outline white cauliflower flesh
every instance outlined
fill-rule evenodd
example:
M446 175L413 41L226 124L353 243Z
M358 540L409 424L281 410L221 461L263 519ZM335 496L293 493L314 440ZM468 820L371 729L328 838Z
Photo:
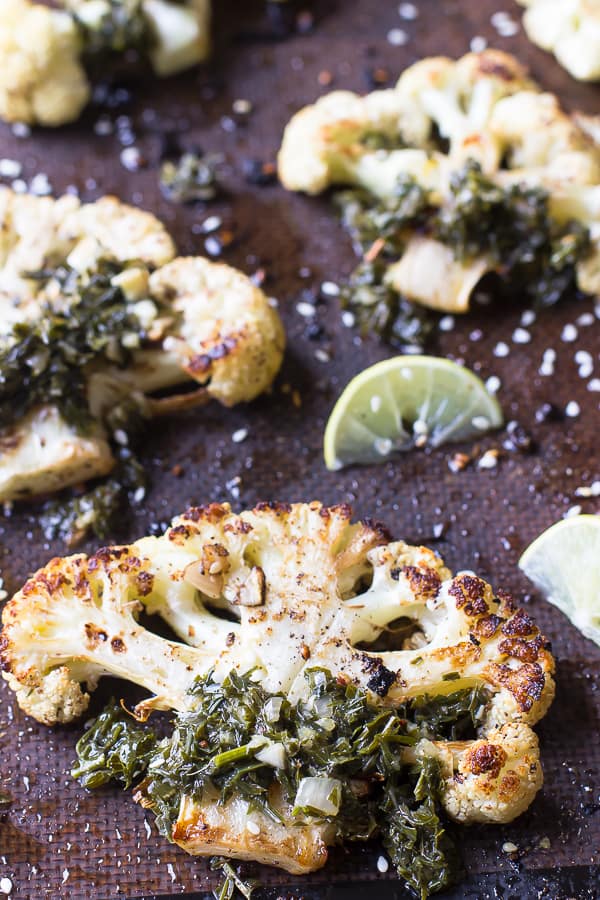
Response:
M380 526L352 524L350 509L313 504L263 505L235 516L226 504L190 509L160 538L147 537L123 547L107 548L94 555L55 559L31 578L4 608L0 655L4 676L23 710L46 724L69 721L86 711L90 692L104 674L116 675L149 689L153 695L136 707L141 716L153 708L194 709L194 696L188 692L197 677L212 671L218 680L232 671L252 674L268 694L282 692L294 703L307 696L307 671L324 667L344 683L351 681L384 707L393 707L417 695L443 696L464 687L485 686L491 698L479 712L481 737L471 742L422 741L401 751L408 763L426 754L439 760L442 779L441 800L449 815L461 822L508 822L528 806L542 782L537 740L531 727L547 710L554 693L553 658L532 619L509 598L469 572L453 576L433 551L389 540ZM235 804L200 803L185 798L172 836L191 854L219 853L269 862L297 873L322 866L331 834L323 827L295 831L295 826L277 825L262 818L251 834L240 825L242 810ZM368 649L398 618L410 621L416 630L399 649L380 652ZM181 641L177 644L148 632L137 622L140 610L163 617Z
M264 294L245 275L228 266L197 258L176 257L173 241L156 217L108 197L83 205L75 197L41 198L0 189L0 348L14 345L13 328L16 324L43 321L50 315L64 311L72 301L55 278L45 283L28 276L32 272L68 266L85 283L106 260L120 269L110 283L119 287L148 338L140 346L137 334L129 334L131 354L129 366L92 363L86 377L88 405L98 427L90 434L80 434L51 406L36 407L26 416L0 431L0 501L35 497L109 472L114 462L103 425L107 415L124 397L135 398L143 415L151 416L196 406L214 399L227 406L251 400L269 387L281 364L285 340L281 321ZM152 392L169 388L168 396L155 399ZM193 392L185 389L195 382L199 385Z
M590 230L591 249L575 266L579 288L587 292L600 290L600 216L598 212L597 185L600 178L600 150L597 141L575 118L564 113L555 96L541 91L513 56L489 49L479 54L470 53L456 62L441 56L422 60L404 71L395 88L360 96L344 91L333 92L297 113L286 127L278 159L279 177L286 188L315 195L333 184L361 187L383 201L392 199L400 179L410 177L429 193L429 202L442 210L449 204L451 179L469 160L478 164L484 175L499 186L526 185L548 191L550 214L561 224L574 217ZM484 255L459 258L438 239L407 234L400 261L390 264L384 281L397 292L420 304L451 313L467 312L474 287L487 272L502 270L502 261Z
M596 0L518 0L522 5L528 7L523 16L523 23L527 34L531 41L543 49L553 53L560 64L576 79L586 81L600 80L600 6Z
M205 60L210 53L210 0L185 0L179 3L168 0L60 0L54 9L33 0L3 0L0 4L0 117L10 122L20 122L56 127L76 120L89 100L91 90L84 66L88 35L106 37L107 49L117 50L110 45L111 17L117 12L119 20L130 19L137 24L141 44L158 76L165 77L187 69Z
M3 0L0 4L0 117L12 122L38 123L49 127L75 121L90 98L90 89L86 75L80 61L81 43L79 32L72 18L68 13L25 0Z

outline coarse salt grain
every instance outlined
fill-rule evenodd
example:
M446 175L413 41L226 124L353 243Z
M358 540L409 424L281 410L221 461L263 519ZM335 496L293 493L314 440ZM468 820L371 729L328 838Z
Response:
M496 394L501 386L501 381L498 376L492 375L487 379L485 383L486 389L490 394Z
M470 50L474 53L481 53L487 48L488 44L487 39L481 35L477 35L472 38L470 42Z
M600 378L593 378L588 382L587 386L587 390L593 392L600 392Z
M6 158L2 158L0 161L0 175L1 177L14 179L20 176L22 171L22 164L16 160Z
M0 878L0 893L3 893L7 895L11 893L13 886L11 879L7 877Z
M580 405L575 401L573 400L568 402L565 408L565 415L571 418L579 417L580 413Z
M248 428L241 428L237 430L232 434L232 441L235 443L241 443L247 438L248 434Z
M518 848L513 842L507 841L502 845L503 852L508 853L512 853L517 852Z
M477 429L482 431L486 430L490 427L490 423L489 419L485 416L476 416L472 418L472 425Z
M576 321L577 325L584 327L591 326L594 322L594 316L592 313L586 312L577 317Z
M387 456L391 451L393 446L392 441L388 438L377 438L374 442L373 446L378 454L382 456Z
M296 310L301 317L309 318L315 315L315 307L311 304L307 302L300 302L296 304Z
M521 325L527 327L534 323L536 319L536 313L532 310L525 310L521 316Z
M442 317L439 321L438 326L440 331L446 332L451 331L455 325L455 321L454 317L450 315L447 315Z
M600 497L600 480L596 480L590 485L586 485L578 487L575 491L575 495L579 497L587 498L594 497Z
M494 356L502 358L508 356L510 352L510 348L506 343L501 341L497 343L493 350Z
M261 829L258 823L251 820L248 820L246 824L246 830L251 834L256 836L260 834Z
M382 398L378 395L373 395L370 399L370 408L373 413L377 413L381 409L382 403Z
M485 452L479 460L477 465L479 469L491 469L496 467L498 462L498 452L492 449Z
M350 328L354 326L356 321L354 313L348 310L342 311L341 318L342 322L345 327Z
M384 856L379 856L377 860L377 868L380 873L385 874L389 869L389 864L387 860Z
M397 28L393 28L388 32L387 37L387 41L393 46L402 46L406 44L408 40L408 35L404 30Z
M572 342L576 340L578 336L578 331L575 325L569 323L563 327L561 334L561 339L565 342Z
M564 519L569 518L580 515L582 511L582 507L579 505L574 505L567 510L563 516Z
M171 863L167 863L167 872L171 878L171 881L174 882L176 881L176 874L174 870L173 866Z
M219 229L222 224L222 220L219 216L213 215L204 220L201 226L202 232L206 234L210 233Z
M136 172L140 168L141 158L141 154L138 148L132 146L128 146L121 151L120 158L121 163L125 169L132 172Z
M523 328L518 327L513 333L513 339L514 343L521 344L525 344L531 342L531 336L529 332Z
M321 284L320 289L322 295L329 297L336 297L340 294L340 289L338 285L331 281L326 281Z
M418 16L419 12L417 7L413 3L405 2L400 4L398 10L400 17L407 21L411 21L415 20Z
M330 354L326 351L320 348L317 348L314 353L314 357L320 362L325 363L330 362L331 358Z

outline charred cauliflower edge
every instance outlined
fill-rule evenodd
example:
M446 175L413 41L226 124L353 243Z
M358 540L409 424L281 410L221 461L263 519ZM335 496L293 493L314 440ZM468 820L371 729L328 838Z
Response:
M184 711L194 704L188 690L198 676L213 670L218 680L234 669L241 674L253 669L266 692L285 692L292 702L306 695L306 668L322 667L370 692L374 700L392 706L423 693L438 695L483 684L493 695L482 715L481 737L471 742L420 741L408 754L436 756L443 776L442 803L450 816L460 822L508 822L526 810L543 783L538 742L532 727L546 712L554 696L554 664L548 644L526 612L507 595L466 570L453 576L438 556L426 548L390 541L384 529L370 522L351 524L351 510L345 506L325 507L315 502L308 504L261 504L236 516L227 504L188 509L161 537L146 537L126 546L104 548L92 556L80 555L54 559L31 578L3 609L0 656L3 674L23 711L47 725L69 722L85 713L91 692L103 675L113 674L146 688L152 695L137 706L139 715L157 709ZM262 815L260 835L235 834L235 801L202 805L186 798L174 829L174 839L193 855L218 852L219 836L228 835L227 855L266 861L295 872L316 869L326 862L326 831L321 827L302 835L302 853L283 828ZM377 653L356 648L374 641L390 621L408 616L422 631L421 640L405 649ZM182 642L172 642L149 632L137 622L141 610L161 616ZM216 608L227 611L236 621L213 615Z
M110 13L111 3L107 0L61 0L62 9L53 9L31 0L3 0L0 4L0 117L8 121L55 127L77 120L90 97L91 89L82 61L85 48L83 37L78 21L90 28L98 27L103 16ZM209 54L210 0L186 0L183 4L162 0L141 0L140 12L155 42L147 52L153 68L159 76L168 76L205 60Z
M108 197L84 205L73 195L56 199L18 194L0 187L0 319L0 344L12 341L11 330L15 323L39 319L43 302L59 310L64 299L55 281L40 288L40 282L23 274L66 264L84 277L93 275L100 260L109 260L123 266L115 279L152 339L151 345L132 351L132 364L125 369L108 365L90 372L87 380L89 408L99 424L94 434L82 435L64 421L54 406L38 406L13 426L0 430L0 501L15 500L53 491L109 472L115 463L101 423L104 412L122 396L137 395L145 414L151 416L216 399L226 407L252 400L270 386L281 364L286 337L278 314L262 291L237 269L198 257L176 257L174 243L161 222L152 215ZM147 396L161 387L171 389L171 396L157 400ZM196 381L199 389L189 394L180 388Z
M555 95L540 90L514 56L494 49L478 53L470 53L456 61L443 57L426 58L405 70L394 88L374 91L362 97L349 91L333 91L295 114L285 129L278 159L279 178L286 189L317 195L331 185L351 185L365 188L379 198L391 197L401 175L413 177L442 207L449 193L450 179L469 159L479 164L484 174L504 188L518 183L548 191L550 215L560 224L576 218L590 230L591 250L575 266L579 289L591 294L600 293L600 130L597 119L565 114ZM401 258L388 268L386 282L390 287L418 303L448 312L466 312L475 286L485 273L497 269L497 263L482 256L467 260L455 259L444 243L416 235L409 238ZM372 149L366 139L373 134L398 143L398 149ZM440 150L439 137L448 143L446 153Z

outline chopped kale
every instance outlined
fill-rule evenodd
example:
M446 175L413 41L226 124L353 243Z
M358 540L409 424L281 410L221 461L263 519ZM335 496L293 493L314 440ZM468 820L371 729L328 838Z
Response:
M218 889L212 892L215 900L233 900L237 897L242 897L246 900L251 900L253 892L258 886L258 882L254 880L243 879L236 873L234 868L227 860L217 857L213 857L210 861L210 866L213 871L220 870L224 876L224 880Z
M167 160L162 164L160 172L160 182L162 191L168 199L178 203L189 203L197 201L209 201L215 199L221 190L216 171L220 159L219 155L200 155L186 151L178 160Z
M113 698L80 739L77 744L78 763L71 773L86 787L92 789L104 786L112 780L119 782L126 790L142 777L155 749L157 738L152 730L138 726L131 717L126 714L121 706Z
M281 807L272 804L274 785L300 825L307 816L329 822L339 840L365 840L380 833L400 874L422 898L452 883L459 871L458 857L441 816L439 768L434 759L403 755L422 737L444 739L473 736L488 695L480 688L461 690L441 697L420 697L393 708L377 706L368 692L336 681L326 670L314 669L307 673L308 695L294 706L281 694L269 695L253 678L252 671L242 676L233 671L221 684L210 675L198 678L192 690L192 711L176 715L170 735L162 740L138 725L113 703L92 725L76 746L80 761L72 773L90 787L106 783L112 775L123 784L139 779L138 796L155 812L158 829L170 840L183 795L201 803L204 792L217 790L223 802L235 795L244 797L250 810L258 809L275 820L281 820ZM338 813L319 813L294 803L303 779L333 778L340 788ZM237 879L232 869L217 898L232 896ZM277 766L264 760L265 747L277 757Z

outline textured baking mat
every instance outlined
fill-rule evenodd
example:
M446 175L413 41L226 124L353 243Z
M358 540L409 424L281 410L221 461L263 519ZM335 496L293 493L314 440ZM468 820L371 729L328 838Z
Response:
M530 46L521 30L500 23L520 20L520 8L507 0L498 19L497 0L420 0L415 20L400 17L398 2L360 0L314 4L315 28L275 41L259 4L220 0L216 4L217 45L213 65L165 83L125 70L116 88L102 97L117 106L96 106L76 125L53 133L36 131L26 140L0 125L0 156L21 160L26 180L45 172L56 194L74 184L85 199L112 192L162 216L184 253L204 251L201 222L217 214L236 236L222 258L250 273L265 269L267 291L278 298L290 339L286 362L271 396L229 412L213 406L161 424L150 433L145 458L154 482L144 508L133 511L115 541L138 537L191 504L228 499L237 510L265 499L351 502L357 516L374 516L386 522L396 537L434 545L452 567L470 568L522 598L552 641L558 664L558 699L539 728L547 784L529 812L512 826L464 830L464 856L472 878L463 896L593 897L594 867L600 860L600 753L598 737L600 652L536 595L515 567L520 552L533 537L579 502L586 512L600 511L598 499L577 499L575 489L598 478L599 397L577 373L576 350L591 352L598 367L600 325L591 300L571 300L541 314L528 328L530 343L513 341L524 307L517 299L472 313L440 336L435 349L501 381L499 396L507 419L519 420L535 442L534 453L505 453L495 469L481 470L474 464L455 474L447 467L454 448L408 454L380 467L327 473L320 457L323 427L334 400L353 373L393 352L373 339L360 341L353 330L343 327L336 299L320 300L312 328L296 309L306 292L315 297L322 281L338 279L355 265L352 251L326 200L287 195L278 185L256 186L246 175L274 159L282 129L292 112L332 87L368 90L375 69L387 69L391 82L406 65L430 53L463 54L476 36L529 62L534 75L569 107L597 111L600 88L575 84L548 55ZM167 844L154 830L151 816L115 790L89 794L68 776L79 728L47 730L22 716L4 685L0 689L0 776L15 800L0 822L0 878L10 878L13 897L39 900L179 895L207 891L215 882L206 864ZM227 196L205 208L172 206L160 196L157 171L167 132L179 132L183 146L224 153ZM376 870L377 846L333 850L327 869L286 890L290 877L274 870L260 870L264 883L278 886L270 896L332 897L335 884L351 900L350 883L378 882L377 896L403 896L398 884ZM8 591L17 589L31 571L65 548L43 540L33 507L0 519L1 568ZM580 415L539 423L535 414L545 402L563 411L571 400L579 405ZM135 173L125 169L120 158L124 143L132 140L148 165ZM231 106L236 99L249 99L255 107L246 126L237 122ZM549 348L557 353L553 377L540 375L542 355ZM561 338L566 324L577 327L576 342ZM487 437L481 447L502 447L502 435ZM501 849L507 841L519 848L513 860ZM231 442L234 431L248 430L244 443ZM100 691L92 709L111 693L109 684Z

